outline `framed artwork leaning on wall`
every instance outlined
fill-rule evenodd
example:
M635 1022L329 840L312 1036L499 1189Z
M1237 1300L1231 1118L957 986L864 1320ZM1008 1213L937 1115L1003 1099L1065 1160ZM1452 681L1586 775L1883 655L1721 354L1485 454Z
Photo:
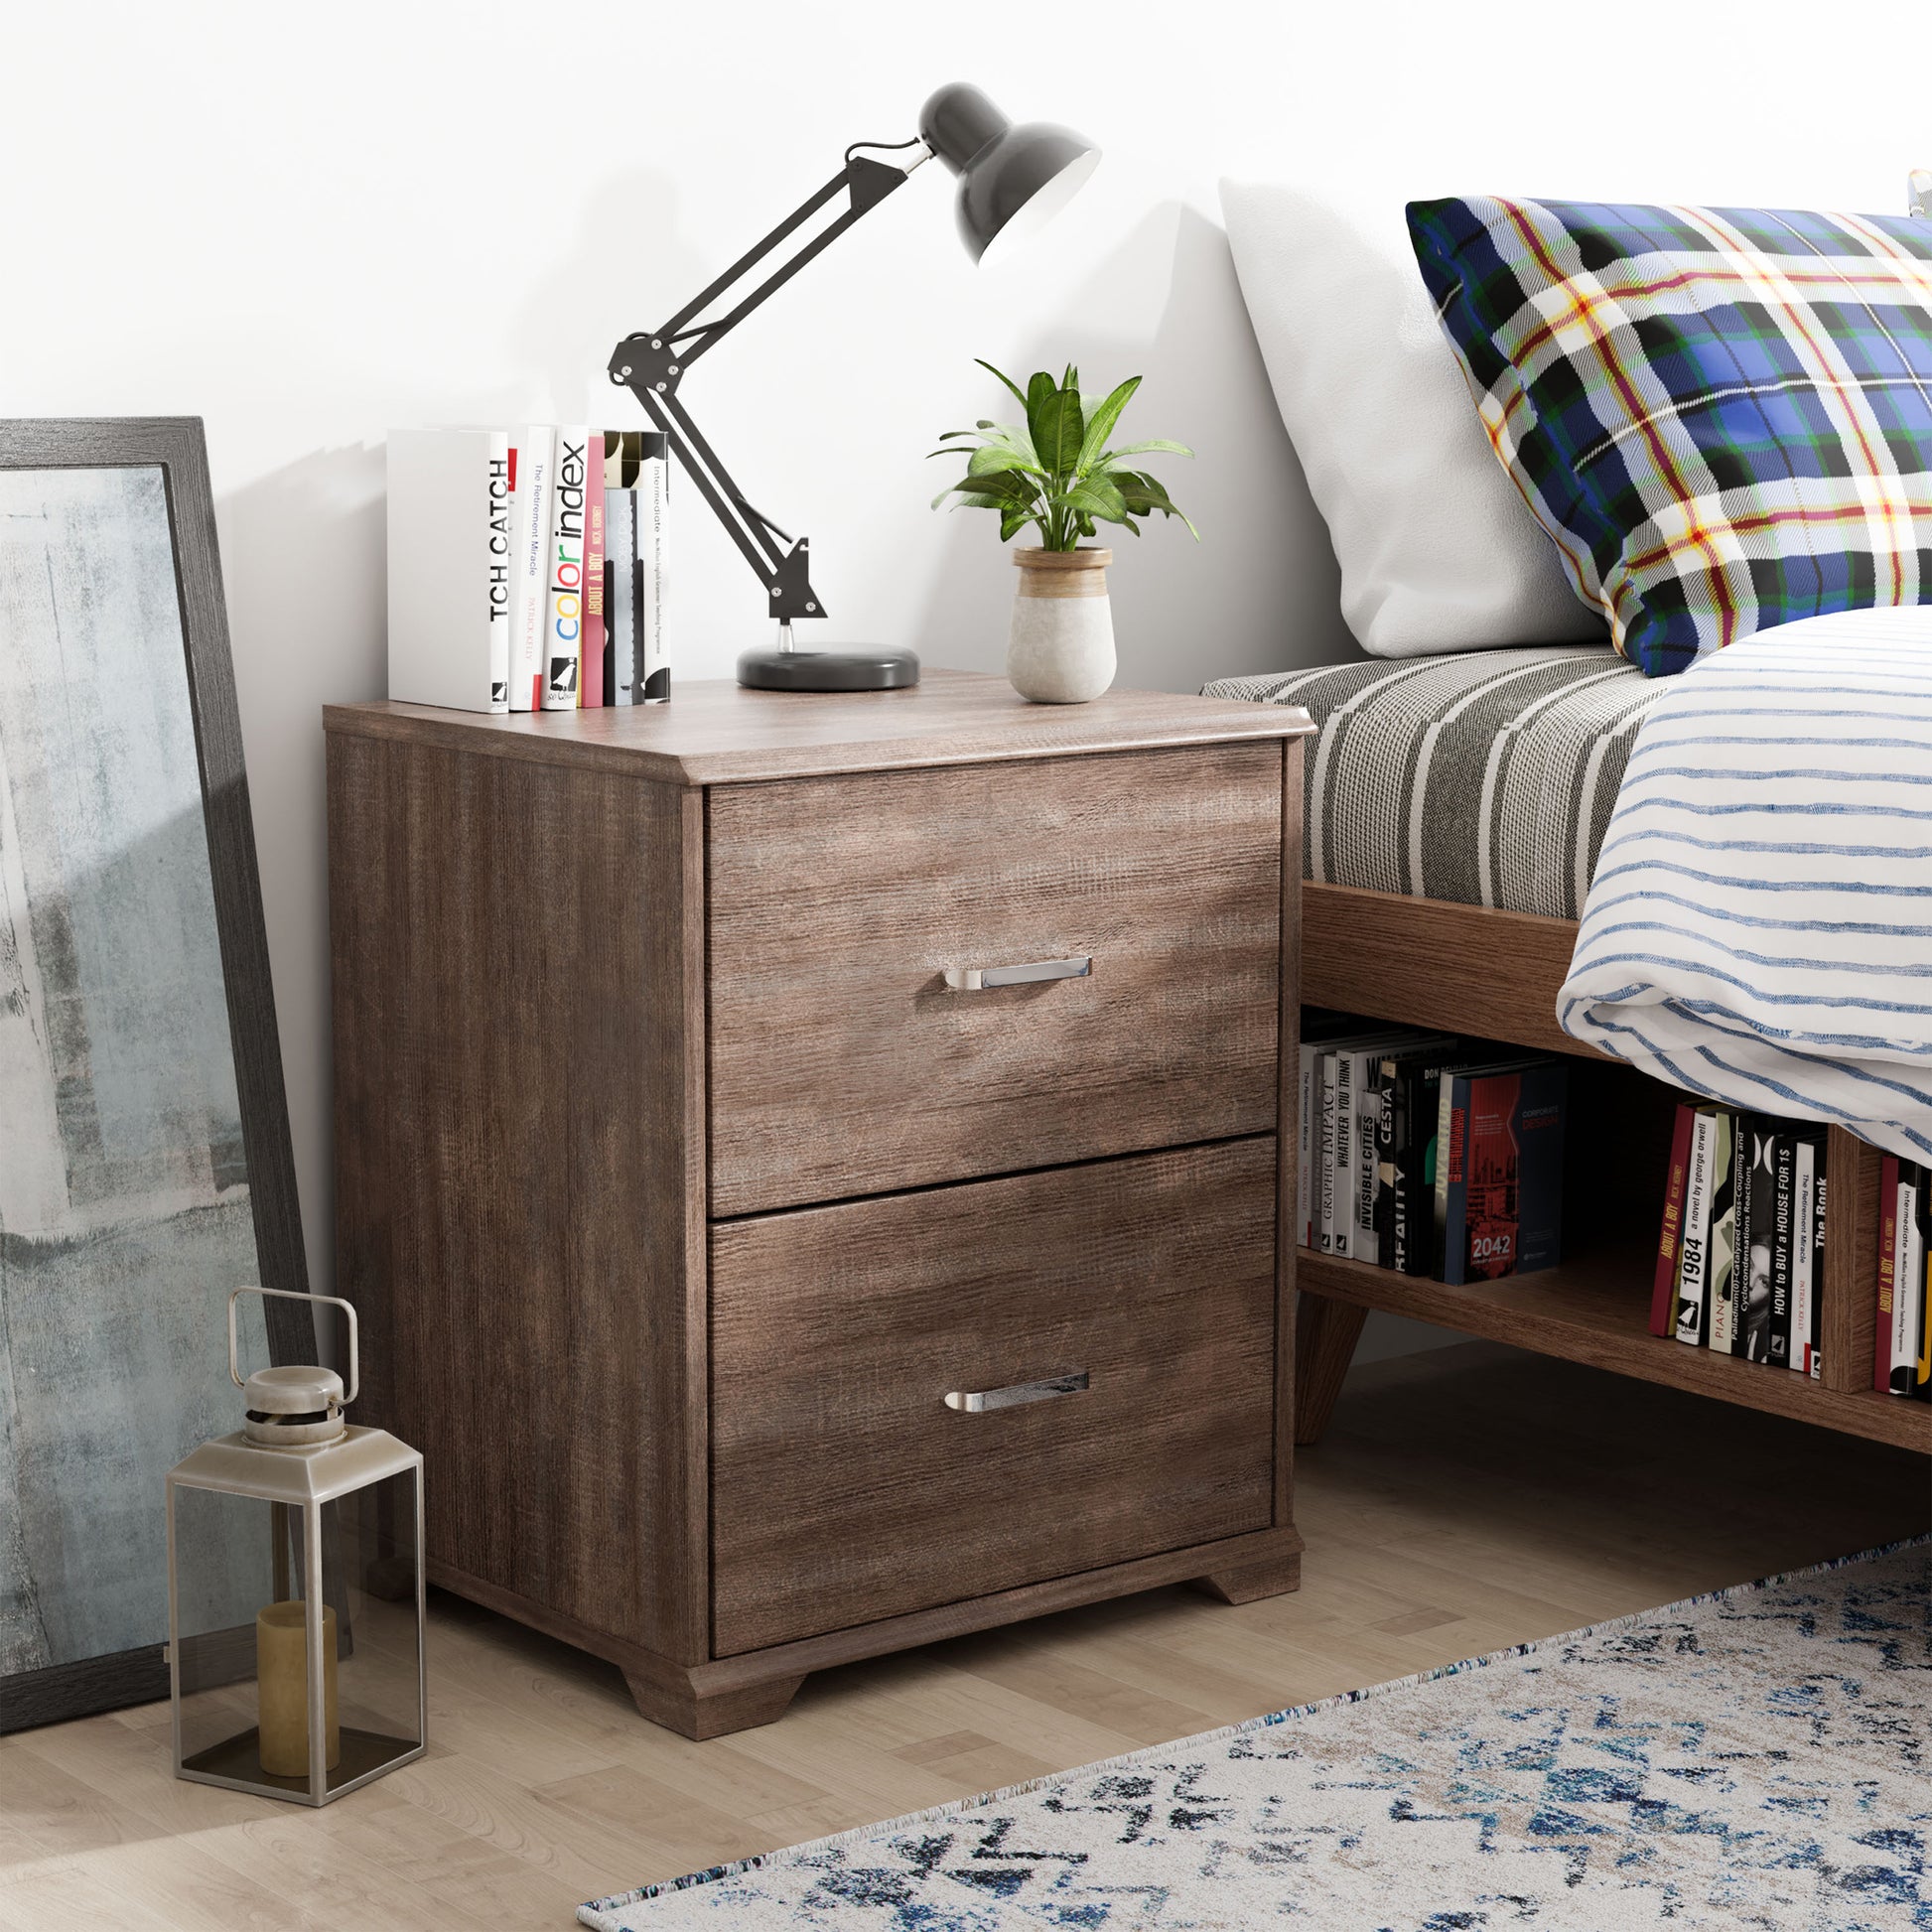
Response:
M303 1291L307 1275L203 428L198 419L0 421L0 1733L168 1695L164 1473L192 1447L238 1424L224 1336L227 1294L243 1282ZM276 1361L314 1358L311 1319L301 1304L270 1302L248 1340ZM200 1567L220 1582L220 1552Z

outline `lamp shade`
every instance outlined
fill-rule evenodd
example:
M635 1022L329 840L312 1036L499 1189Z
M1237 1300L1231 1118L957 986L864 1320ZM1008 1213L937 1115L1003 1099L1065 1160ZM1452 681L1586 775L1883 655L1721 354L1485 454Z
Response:
M955 81L937 90L921 109L919 133L926 146L958 177L956 215L963 242L976 261L983 259L996 240L1010 242L1037 227L1070 199L1098 163L1101 151L1083 136L1066 127L1044 122L1015 124L976 86Z

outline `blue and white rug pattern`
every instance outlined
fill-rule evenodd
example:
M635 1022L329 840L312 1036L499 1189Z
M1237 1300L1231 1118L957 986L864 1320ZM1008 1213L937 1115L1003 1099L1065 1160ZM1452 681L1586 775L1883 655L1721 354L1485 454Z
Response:
M1932 1541L1925 1540L1685 1602L1434 1672L585 1906L579 1919L604 1932L1252 1932L1252 1928L1362 1928L1366 1932L1620 1932L1620 1928L1792 1928L1852 1932L1932 1925Z

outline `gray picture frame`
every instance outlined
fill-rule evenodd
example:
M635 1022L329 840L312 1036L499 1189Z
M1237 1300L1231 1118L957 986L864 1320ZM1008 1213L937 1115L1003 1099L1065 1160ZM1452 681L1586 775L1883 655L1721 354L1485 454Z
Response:
M192 715L218 945L259 1275L263 1286L305 1292L308 1285L282 1063L203 424L199 418L0 420L0 471L158 469L165 490L185 661L154 666L156 676L185 677ZM168 1697L165 1644L156 1643L0 1677L0 1734ZM298 1303L268 1302L267 1342L273 1361L315 1360L316 1337L311 1312ZM162 1512L161 1468L151 1472L156 1520Z

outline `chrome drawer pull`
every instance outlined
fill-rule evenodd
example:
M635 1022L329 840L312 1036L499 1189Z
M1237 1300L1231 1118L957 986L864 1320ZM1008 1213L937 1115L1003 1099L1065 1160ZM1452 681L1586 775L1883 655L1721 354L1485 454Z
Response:
M943 1399L947 1407L959 1413L976 1414L1038 1402L1087 1391L1089 1387L1089 1371L1081 1369L1056 1377L1013 1385L985 1392L948 1392Z
M954 990L978 990L1013 985L1089 977L1092 965L1091 955L1063 959L990 967L947 967L944 972L945 985Z

